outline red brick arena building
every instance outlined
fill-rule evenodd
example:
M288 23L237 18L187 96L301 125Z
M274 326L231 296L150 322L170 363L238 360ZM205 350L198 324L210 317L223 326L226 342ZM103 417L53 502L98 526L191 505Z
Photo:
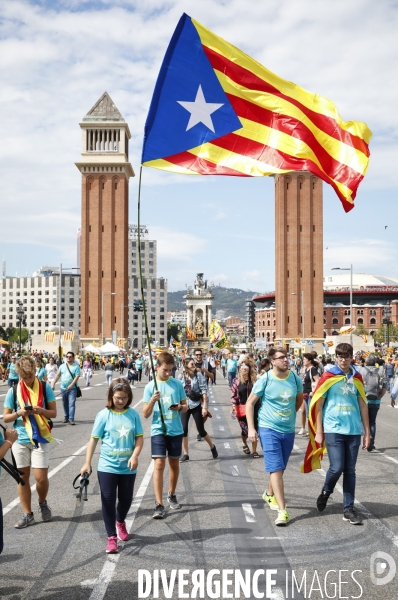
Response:
M370 335L374 334L382 324L386 306L390 304L391 312L390 320L394 326L398 326L398 278L377 276L365 274L353 274L353 325L363 325ZM341 327L350 324L350 274L339 274L323 277L324 298L323 319L324 338L328 335L337 335ZM255 337L264 338L270 343L277 337L276 330L275 292L268 292L252 298L256 304L255 317Z

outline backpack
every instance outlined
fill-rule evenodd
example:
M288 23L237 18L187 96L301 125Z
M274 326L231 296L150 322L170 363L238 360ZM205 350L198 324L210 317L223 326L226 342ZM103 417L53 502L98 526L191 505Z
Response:
M43 396L44 404L45 409L48 410L48 407L46 391L46 382L40 382L39 380L39 384L42 385ZM17 412L19 409L17 398L17 385L13 385L14 410ZM47 420L50 430L54 429L53 428L53 421L49 418L45 417Z
M380 396L380 379L379 368L372 366L368 367L364 366L362 371L365 388L365 393L367 398L371 400L377 400Z

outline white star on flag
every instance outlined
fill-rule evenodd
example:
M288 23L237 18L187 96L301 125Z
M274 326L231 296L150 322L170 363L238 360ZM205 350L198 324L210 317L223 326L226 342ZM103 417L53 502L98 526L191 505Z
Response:
M119 436L120 438L125 437L127 438L130 431L130 429L126 429L123 424L122 427L119 429L116 430L119 432Z
M199 123L203 123L207 127L214 133L215 131L211 117L212 114L225 104L213 103L207 103L204 96L201 85L199 85L195 100L194 102L182 101L176 101L185 109L191 113L189 121L186 130L187 131Z

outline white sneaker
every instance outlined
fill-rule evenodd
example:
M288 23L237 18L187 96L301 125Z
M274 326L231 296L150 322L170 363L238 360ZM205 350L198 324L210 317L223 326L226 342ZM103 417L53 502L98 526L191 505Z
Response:
M301 428L297 435L303 436L306 435L306 430L303 428Z

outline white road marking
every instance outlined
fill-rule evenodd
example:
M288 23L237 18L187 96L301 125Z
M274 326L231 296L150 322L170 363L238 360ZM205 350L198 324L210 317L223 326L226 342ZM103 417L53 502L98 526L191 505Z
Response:
M79 449L68 458L66 459L51 471L47 474L49 479L58 472L65 466L71 462L75 457L80 455L86 449L88 444L86 444ZM3 509L3 516L12 510L16 506L18 505L20 501L19 498L16 498ZM36 484L35 484L30 487L33 492L36 488Z
M256 518L253 510L251 504L247 503L242 504L242 506L244 512L245 518L247 522L256 522Z
M217 411L218 411L218 408L215 407L214 410Z
M95 579L87 580L83 581L80 583L81 587L86 588L94 588L95 585L97 580Z
M239 476L239 470L237 465L233 465L233 467L231 464L231 469L232 475L236 477L237 476Z
M212 403L216 403L215 400L211 400Z
M136 408L137 406L143 402L143 399L141 399L138 403L133 406L132 408Z
M224 431L224 427L222 426L219 427L220 431Z
M391 461L397 464L398 464L398 460L392 457L391 457L383 452L376 449L373 451L376 455L377 454L384 456L386 459Z
M109 554L98 578L96 581L91 594L88 600L101 600L105 597L109 583L110 583L118 561L121 554ZM151 461L139 488L126 519L126 527L128 532L130 532L134 522L137 513L153 474L154 462Z
M230 445L227 441L226 443L225 441L224 446L226 449L230 449Z
M221 419L221 417L217 415L216 416L217 419Z

